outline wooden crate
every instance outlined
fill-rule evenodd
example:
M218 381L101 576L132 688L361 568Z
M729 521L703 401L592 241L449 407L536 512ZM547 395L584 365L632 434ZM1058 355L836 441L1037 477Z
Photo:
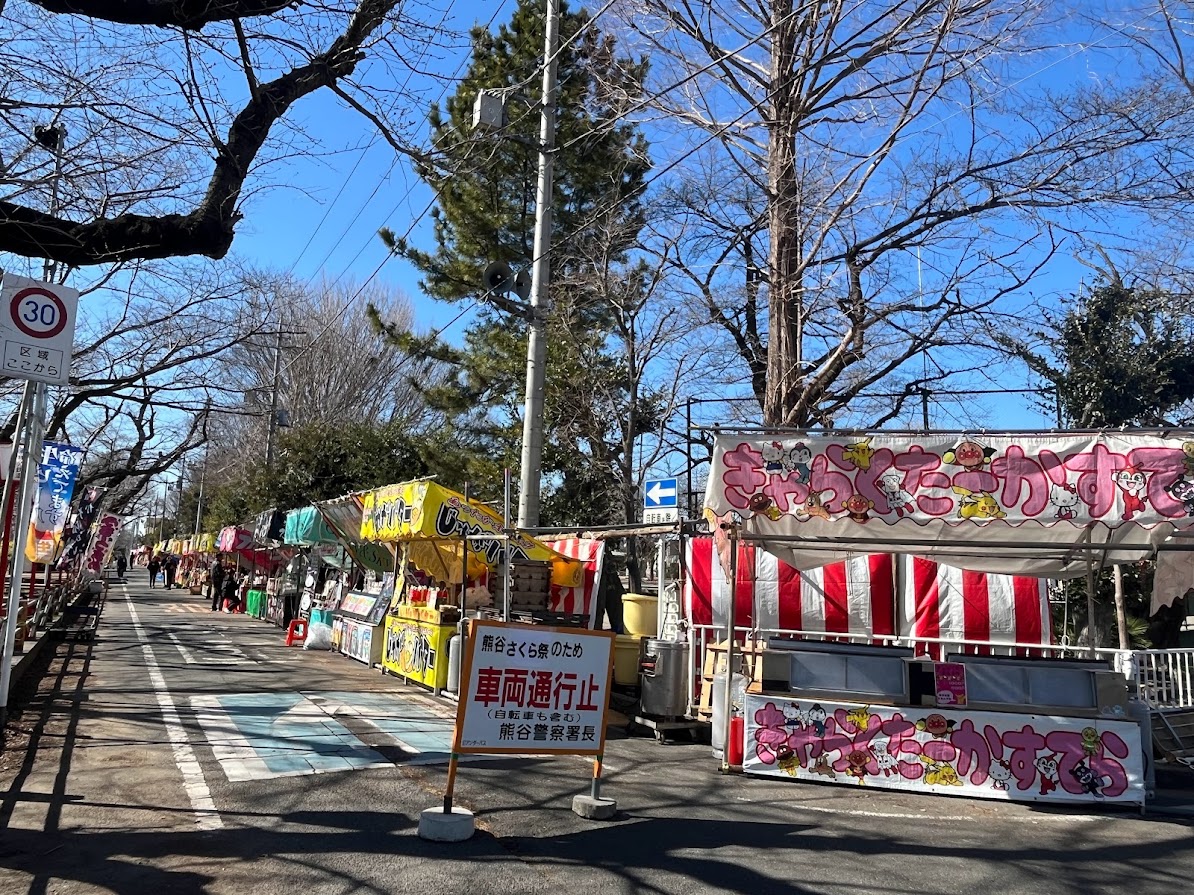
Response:
M725 641L707 645L702 663L702 671L700 679L700 692L697 713L698 719L709 721L712 717L713 677L724 672L727 666L727 653ZM765 648L762 644L747 643L745 647L740 644L735 644L734 653L737 673L746 675L752 684L761 682L762 666L761 655Z

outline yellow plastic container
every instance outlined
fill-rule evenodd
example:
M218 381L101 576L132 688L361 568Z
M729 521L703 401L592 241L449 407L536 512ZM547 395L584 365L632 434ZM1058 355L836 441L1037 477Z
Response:
M619 685L628 686L634 686L638 684L638 665L641 637L634 635L616 635L615 643L614 682Z
M637 635L644 637L656 637L658 632L657 597L653 596L627 593L622 596L623 612L623 626L627 634Z

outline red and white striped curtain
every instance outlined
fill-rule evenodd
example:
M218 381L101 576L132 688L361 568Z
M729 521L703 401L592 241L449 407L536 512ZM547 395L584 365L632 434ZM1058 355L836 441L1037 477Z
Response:
M801 572L754 545L739 542L735 627L878 637L896 635L913 638L983 641L989 643L1051 644L1053 638L1046 579L970 572L915 557L873 554ZM711 538L693 538L687 542L683 608L690 623L724 628L730 603L729 581ZM940 648L924 642L921 651L939 656Z
M885 555L862 556L802 573L756 546L739 542L735 622L736 627L848 634L872 637L895 634L895 578L892 557ZM730 585L711 538L693 538L687 544L683 608L692 624L725 627L730 600Z
M905 556L901 558L902 570L901 630L909 637L977 641L991 643L1050 644L1054 642L1046 579L972 572L936 563L928 558ZM937 657L941 650L926 644L928 654Z
M542 543L568 558L581 561L584 567L583 583L575 587L563 587L552 583L549 601L549 608L551 612L588 616L590 627L596 624L597 597L601 579L605 542L597 539L568 538L557 540L546 540Z

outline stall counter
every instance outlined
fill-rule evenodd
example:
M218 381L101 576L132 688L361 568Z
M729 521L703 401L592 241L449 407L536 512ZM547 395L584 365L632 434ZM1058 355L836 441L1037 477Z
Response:
M414 606L400 605L387 617L385 647L382 663L384 670L410 679L436 690L442 689L447 685L448 671L448 644L457 629L456 613L446 614L436 609Z
M1128 721L1024 713L881 706L827 701L764 693L745 696L745 773L801 780L1020 801L1145 804L1144 765L1139 725Z

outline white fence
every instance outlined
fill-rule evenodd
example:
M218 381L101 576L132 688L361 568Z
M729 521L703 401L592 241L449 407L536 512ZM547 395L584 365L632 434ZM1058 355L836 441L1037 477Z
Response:
M1153 709L1165 710L1194 708L1194 649L1140 650L1096 649L1095 657L1107 660L1111 668L1124 674L1138 697ZM770 629L735 628L736 642L765 643L769 637L777 635L832 642L884 645L912 648L918 655L982 654L1052 658L1090 659L1091 651L1084 647L1019 643L999 643L955 639L866 635ZM726 628L696 624L687 631L693 658L689 671L689 711L695 711L699 696L698 685L707 645L724 639Z

